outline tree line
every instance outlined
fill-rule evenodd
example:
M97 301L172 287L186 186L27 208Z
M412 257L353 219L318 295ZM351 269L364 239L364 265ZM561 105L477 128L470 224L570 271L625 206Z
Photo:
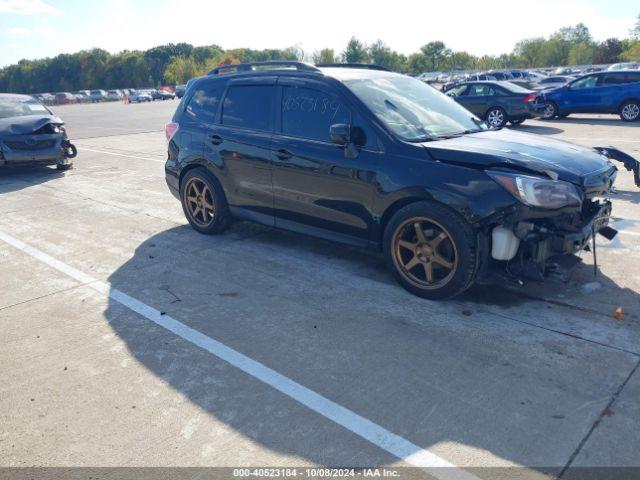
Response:
M407 56L392 49L380 40L368 45L353 36L341 53L329 48L307 53L298 48L253 50L244 48L226 50L217 45L195 46L185 43L163 45L144 51L124 51L114 54L101 49L84 50L73 54L61 54L52 58L25 60L0 69L0 92L30 93L68 91L99 88L135 88L178 84L205 73L215 66L245 62L276 60L304 60L316 63L373 63L398 72L417 73L428 71L445 71L455 68L467 70L482 70L506 68L537 68L570 65L605 64L627 61L640 61L640 14L634 27L626 38L611 38L601 42L594 41L587 26L581 23L562 28L547 38L529 38L517 43L512 52L496 56L476 56L464 51L453 51L440 41L427 42L419 51Z

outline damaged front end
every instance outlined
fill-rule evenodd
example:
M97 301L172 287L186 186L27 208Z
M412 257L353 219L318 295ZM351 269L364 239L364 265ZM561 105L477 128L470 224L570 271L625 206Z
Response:
M595 259L595 236L599 233L611 241L618 232L609 226L612 204L607 198L612 191L617 172L616 168L607 161L607 167L582 178L581 186L551 178L543 178L502 171L487 171L490 176L521 201L508 211L502 212L499 219L494 218L486 230L486 244L489 260L485 266L485 272L522 285L526 281L542 281L548 274L555 274L566 280L575 266L581 262L579 255L582 251L592 251Z
M69 140L62 120L54 116L25 116L21 117L3 119L0 123L0 166L43 165L57 165L59 169L66 170L72 166L72 160L77 154L77 149Z

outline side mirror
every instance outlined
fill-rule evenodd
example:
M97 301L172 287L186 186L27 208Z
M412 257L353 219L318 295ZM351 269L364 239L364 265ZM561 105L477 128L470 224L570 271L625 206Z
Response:
M334 124L330 126L330 136L331 142L341 146L345 146L350 143L351 139L351 127L346 124Z
M330 136L331 142L341 146L344 150L344 154L345 158L357 158L359 153L357 145L364 145L366 142L364 131L358 127L352 127L346 124L334 124L330 126Z

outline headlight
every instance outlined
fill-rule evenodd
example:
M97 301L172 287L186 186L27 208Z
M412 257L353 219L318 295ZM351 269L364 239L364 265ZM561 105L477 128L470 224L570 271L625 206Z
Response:
M526 205L550 209L555 209L567 206L576 206L581 204L582 200L582 195L578 188L574 185L567 182L556 180L552 180L522 175L493 171L487 171L488 175Z

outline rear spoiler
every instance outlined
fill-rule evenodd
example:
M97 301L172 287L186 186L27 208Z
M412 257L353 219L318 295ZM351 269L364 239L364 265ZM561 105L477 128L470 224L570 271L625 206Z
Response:
M594 149L608 158L623 163L626 170L633 171L635 184L640 188L640 162L629 155L611 146L609 147L594 147Z

